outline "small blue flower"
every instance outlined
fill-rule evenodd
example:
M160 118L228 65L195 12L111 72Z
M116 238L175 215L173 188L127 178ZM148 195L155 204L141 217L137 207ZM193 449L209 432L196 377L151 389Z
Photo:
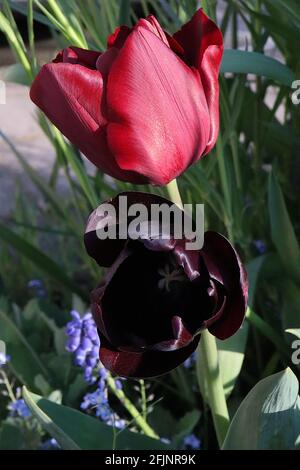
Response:
M5 365L6 365L9 360L10 360L10 356L6 355L4 352L0 352L0 368Z
M90 409L95 411L96 416L108 425L113 426L118 429L122 429L126 426L126 422L118 417L113 411L110 407L108 401L106 384L105 380L107 376L107 372L105 368L101 367L99 374L100 378L97 385L97 389L93 392L85 395L81 404L81 409L86 410ZM118 388L119 385L116 384Z
M121 380L116 379L115 381L115 385L117 389L118 390L122 390L122 384Z
M195 363L196 359L197 352L193 352L189 358L188 358L184 361L183 365L185 368L189 368Z
M25 399L19 399L15 401L10 403L8 407L10 411L10 416L15 417L20 417L26 419L30 417L31 413L29 409L24 400Z
M27 284L27 288L33 290L35 293L36 297L41 298L42 298L46 297L47 293L43 283L41 280L37 279L31 279Z
M184 448L199 449L200 447L201 441L194 435L196 434L191 434L187 436L186 436L183 441Z
M51 438L42 443L40 447L40 450L60 450L61 448L57 442L54 438Z
M170 444L171 441L167 438L164 438L164 437L160 439L161 441L162 442L166 444Z
M254 240L253 243L259 253L259 254L263 254L266 253L267 250L266 245L262 240Z
M103 390L103 387L98 387L94 392L86 394L83 399L83 402L81 403L81 407L83 410L94 409L96 416L101 418L103 421L107 421L111 418L112 412L109 406L107 398L107 394L106 390Z

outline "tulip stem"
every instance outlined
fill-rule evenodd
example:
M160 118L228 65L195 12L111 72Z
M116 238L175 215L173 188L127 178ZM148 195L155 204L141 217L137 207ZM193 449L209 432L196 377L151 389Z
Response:
M177 182L177 180L175 179L168 183L166 187L171 201L175 204L182 209L183 207L182 199L180 194Z
M209 399L209 403L213 418L214 425L219 445L221 447L225 438L230 422L226 399L219 367L218 352L216 341L214 336L213 336L206 330L202 332L199 348L204 359L204 367L205 381L207 385ZM183 208L183 205L176 179L167 185L167 191L172 202Z
M218 351L215 338L214 336L210 334L208 330L202 331L201 339L199 344L198 353L202 354L203 358L202 363L204 367L204 371L199 372L205 374L205 381L207 388L207 394L209 398L209 403L219 446L221 447L227 433L230 422L224 390L220 372L218 356Z
M113 378L109 372L106 377L106 381L108 386L113 394L118 398L140 428L144 433L146 435L150 437L155 439L159 439L159 437L146 421L142 415L128 398L127 398L122 389L118 389Z

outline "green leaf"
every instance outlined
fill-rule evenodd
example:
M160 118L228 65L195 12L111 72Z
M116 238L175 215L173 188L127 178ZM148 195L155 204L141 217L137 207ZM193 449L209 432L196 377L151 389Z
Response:
M21 431L19 427L15 424L8 422L3 422L0 431L0 450L17 450L24 449L25 445L24 439Z
M96 207L98 204L98 199L94 189L91 183L91 180L88 174L84 164L81 160L78 154L75 152L73 147L69 145L64 139L61 133L54 126L53 132L58 145L59 145L65 156L67 161L75 174L77 178L81 188L87 199L90 203L92 208Z
M217 340L217 343L220 361L220 370L224 389L226 397L230 395L234 387L242 367L244 359L249 327L248 323L244 322L243 326L232 336L225 341Z
M192 410L194 411L187 412L178 422L176 426L175 435L172 440L172 445L174 445L177 449L182 443L182 441L184 437L191 433L199 421L201 413L197 410Z
M23 391L23 397L33 414L48 433L56 439L63 449L70 450L74 449L93 450L109 450L113 448L114 440L116 444L115 448L119 450L137 450L141 449L152 450L161 450L168 449L168 446L158 440L136 433L131 432L126 429L120 432L115 437L113 427L106 425L99 420L91 417L71 408L61 405L56 404L50 401L30 392L24 386Z
M121 5L120 6L119 24L124 25L131 26L130 13L130 7L131 1L129 0L120 0Z
M37 354L31 346L21 331L8 315L0 308L0 325L1 323L0 337L6 344L7 353L11 356L11 360L9 364L13 371L20 381L35 389L36 388L35 381L35 377L40 374L46 377L49 377L49 373L45 367Z
M18 160L21 165L23 169L36 187L41 193L45 199L51 206L56 214L63 220L68 223L69 220L68 215L62 203L61 198L58 198L54 191L51 188L40 176L38 172L32 167L29 164L24 156L19 152L15 146L7 136L0 130L0 135L2 138L10 148ZM73 225L71 228L74 229Z
M3 80L7 82L10 82L28 86L30 85L30 81L28 76L22 65L19 63L8 66L3 75Z
M300 400L298 395L299 385L296 377L290 369L286 370L273 375L262 380L252 389L243 401L237 411L232 421L222 449L231 450L257 450L262 449L275 450L294 449L297 440L300 434Z
M224 50L223 60L221 66L221 73L236 73L247 74L249 73L260 76L264 76L289 87L295 79L293 72L288 67L277 60L260 53L231 49Z
M64 271L59 265L37 248L20 236L4 225L0 223L0 238L19 252L19 253L27 258L39 268L51 277L56 281L59 282L66 288L77 294L87 301L89 297L81 289Z
M40 398L42 400L39 396L29 392L24 386L23 389L23 397L26 403L30 409L32 413L41 425L50 435L56 439L63 449L68 450L80 450L80 448L75 441L64 432L62 428L57 425L43 410L39 405ZM51 401L45 400L47 403L51 404L53 403ZM59 405L53 404L55 406L61 407Z
M283 299L282 314L282 325L284 330L288 330L295 329L299 328L300 324L299 314L300 310L300 288L293 282L287 278L283 280L281 290ZM288 335L287 339L290 343L290 338Z
M300 284L300 251L296 236L286 207L282 192L273 172L271 172L269 177L268 192L269 213L271 226L271 234L272 240L277 250L278 254L287 273L292 275L295 280Z
M258 277L263 265L267 258L267 255L263 255L258 257L257 257L247 263L246 269L247 271L249 284L248 303L251 307L253 304L255 293Z

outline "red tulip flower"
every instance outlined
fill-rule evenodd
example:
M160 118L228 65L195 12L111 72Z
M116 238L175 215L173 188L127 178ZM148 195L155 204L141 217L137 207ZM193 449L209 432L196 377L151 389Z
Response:
M108 49L104 53L72 47L67 48L60 52L54 61L43 66L32 86L30 94L31 98L67 138L85 154L88 159L104 172L118 179L133 183L163 185L174 179L213 148L217 138L219 126L219 91L218 76L223 50L223 41L221 31L200 9L183 28L172 36L165 32L153 16L140 20L132 29L121 25L108 39Z
M210 231L205 233L203 249L199 250L187 250L183 239L175 239L171 237L146 237L135 240L129 239L98 239L97 232L102 218L99 208L90 215L85 234L85 243L87 251L97 262L101 266L109 266L105 280L92 292L92 312L97 325L100 338L100 359L106 368L120 376L131 377L152 377L168 372L186 360L196 348L199 342L201 331L206 328L219 339L227 339L239 329L244 318L247 302L248 287L246 273L236 252L228 240L218 233ZM163 198L149 194L133 192L120 194L127 196L130 204L142 203L148 208L153 204L173 204ZM117 210L116 216L109 219L109 226L118 226L123 223ZM118 209L119 194L110 203Z

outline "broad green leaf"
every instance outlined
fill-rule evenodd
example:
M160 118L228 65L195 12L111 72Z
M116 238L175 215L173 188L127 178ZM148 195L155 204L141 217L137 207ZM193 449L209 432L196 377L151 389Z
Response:
M241 370L243 364L248 334L248 323L244 322L243 326L238 331L236 334L224 341L217 340L217 344L220 361L220 371L223 383L224 390L227 398L231 394Z
M0 238L15 249L22 255L29 259L34 264L43 271L66 288L77 294L87 301L88 297L86 293L81 290L77 283L70 278L58 264L45 254L26 240L1 223L0 226Z
M172 440L172 444L176 447L180 447L182 443L183 438L189 434L191 434L195 427L199 421L200 417L200 412L197 410L192 410L194 411L187 412L177 423L175 430L175 435Z
M260 381L249 393L243 401L237 411L232 421L222 449L231 450L255 450L264 449L275 450L294 449L297 440L300 434L300 400L298 394L299 386L297 378L290 369L286 370L268 377Z
M31 346L19 328L5 312L0 308L0 322L1 326L0 333L0 339L6 343L6 349L11 359L9 366L13 371L20 381L35 389L36 388L35 381L35 377L40 374L47 378L49 377L49 373L35 351Z
M30 85L30 81L28 76L26 72L21 64L17 63L10 66L6 69L3 75L3 80L7 82L10 82L28 86Z
M151 426L156 432L160 436L165 438L169 438L175 434L176 424L176 420L169 409L166 408L159 403L154 406L154 408L148 416L148 421Z
M299 246L286 206L280 187L273 172L271 172L269 177L268 192L269 215L271 226L271 235L273 242L276 247L278 254L287 273L290 273L297 282L300 283L300 251Z
M68 407L54 403L37 395L30 392L24 387L23 392L24 399L34 415L49 434L56 439L63 449L69 450L73 449L92 450L109 450L113 448L113 444L115 441L115 449L122 450L137 450L141 449L156 450L161 450L168 449L168 446L159 440L153 439L140 434L131 432L126 429L120 432L115 437L113 427L108 426L99 420Z
M288 67L277 60L260 53L231 49L224 50L223 60L221 66L221 73L239 73L246 74L250 73L255 75L267 77L289 87L295 79L293 72Z
M63 429L56 424L43 410L39 405L39 396L29 392L24 386L23 388L23 397L27 405L30 409L32 413L41 425L51 436L55 438L62 448L66 450L80 450L80 448L77 444L69 435L65 433ZM45 400L47 403L52 404L52 402L47 400ZM60 407L60 405L53 404L53 405Z
M264 255L257 257L247 263L246 270L247 270L249 286L248 301L248 305L252 306L254 299L256 287L260 271L263 266L264 262L266 261L267 255Z

